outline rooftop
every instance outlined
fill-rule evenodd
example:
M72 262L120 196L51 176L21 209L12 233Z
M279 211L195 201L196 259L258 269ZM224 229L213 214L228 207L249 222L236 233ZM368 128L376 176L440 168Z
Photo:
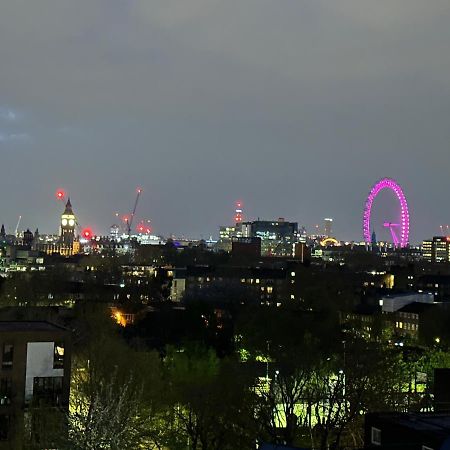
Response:
M373 416L377 416L379 418L396 424L402 427L423 432L426 434L431 434L437 437L446 438L450 436L450 413L373 413Z
M63 327L44 321L0 321L0 332L25 332L42 331L46 332L53 331L67 331L67 329Z

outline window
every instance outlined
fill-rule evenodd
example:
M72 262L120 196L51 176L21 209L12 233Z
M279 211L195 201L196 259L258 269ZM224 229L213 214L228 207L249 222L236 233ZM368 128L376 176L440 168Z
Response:
M2 367L3 368L11 368L13 364L13 358L14 348L13 344L9 344L5 343L3 346Z
M10 428L10 419L8 415L0 415L0 441L4 441L8 440Z
M1 378L0 381L0 406L7 405L9 405L11 401L12 382L10 378Z
M60 342L61 343L55 343L54 346L54 355L53 368L56 369L60 369L64 367L64 343Z
M37 406L45 405L52 406L57 406L61 405L62 399L62 391L63 377L35 377L33 381L33 403Z
M371 430L371 443L375 445L381 445L381 430L374 427L372 427Z

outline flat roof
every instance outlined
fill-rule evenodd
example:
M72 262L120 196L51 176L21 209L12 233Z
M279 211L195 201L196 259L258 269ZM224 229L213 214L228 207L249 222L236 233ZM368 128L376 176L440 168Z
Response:
M390 421L392 423L396 423L401 426L444 438L450 435L450 413L373 413L368 415Z
M0 332L18 332L41 331L47 332L52 331L68 331L67 329L61 326L56 325L52 323L44 321L0 321Z

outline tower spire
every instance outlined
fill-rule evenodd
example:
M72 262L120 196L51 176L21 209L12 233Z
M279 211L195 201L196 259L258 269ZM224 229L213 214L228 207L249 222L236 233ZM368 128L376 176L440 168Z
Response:
M69 197L66 203L64 214L69 214L73 215L73 211L71 202Z

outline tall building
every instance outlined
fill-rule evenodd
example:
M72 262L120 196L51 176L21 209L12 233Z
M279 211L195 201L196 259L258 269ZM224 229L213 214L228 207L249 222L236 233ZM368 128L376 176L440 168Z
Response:
M44 252L48 254L59 254L65 256L71 256L80 253L81 249L79 241L75 234L76 226L76 217L74 214L70 200L68 199L63 213L60 220L60 235L58 241L52 242L44 242L42 243L35 241L34 247L36 250Z
M243 215L242 202L238 201L237 203L236 201L236 206L234 220L236 224L240 224L243 220Z
M49 448L54 448L53 441L56 433L64 432L65 416L68 408L70 384L70 335L67 330L47 322L31 321L0 321L0 350L2 354L0 370L0 449Z
M298 222L286 222L284 218L280 218L276 221L263 221L259 220L251 222L242 222L242 236L249 238L261 238L261 256L268 256L288 257L293 255L294 251L294 245L298 240Z
M324 231L325 237L332 237L332 231L333 219L331 218L325 218L324 221Z
M65 209L61 217L61 231L60 236L63 243L67 245L72 245L75 239L76 218L73 212L72 206L69 198L66 204Z
M231 252L232 248L232 243L233 239L242 237L243 208L242 202L237 200L235 210L234 219L235 225L231 226L221 226L219 229L219 240L215 246L216 250L221 251Z
M119 239L120 233L120 228L117 224L113 224L110 229L110 237L111 239L116 241Z
M436 236L431 240L427 240L423 241L422 246L422 257L426 260L433 263L441 263L450 262L450 238L445 236Z

